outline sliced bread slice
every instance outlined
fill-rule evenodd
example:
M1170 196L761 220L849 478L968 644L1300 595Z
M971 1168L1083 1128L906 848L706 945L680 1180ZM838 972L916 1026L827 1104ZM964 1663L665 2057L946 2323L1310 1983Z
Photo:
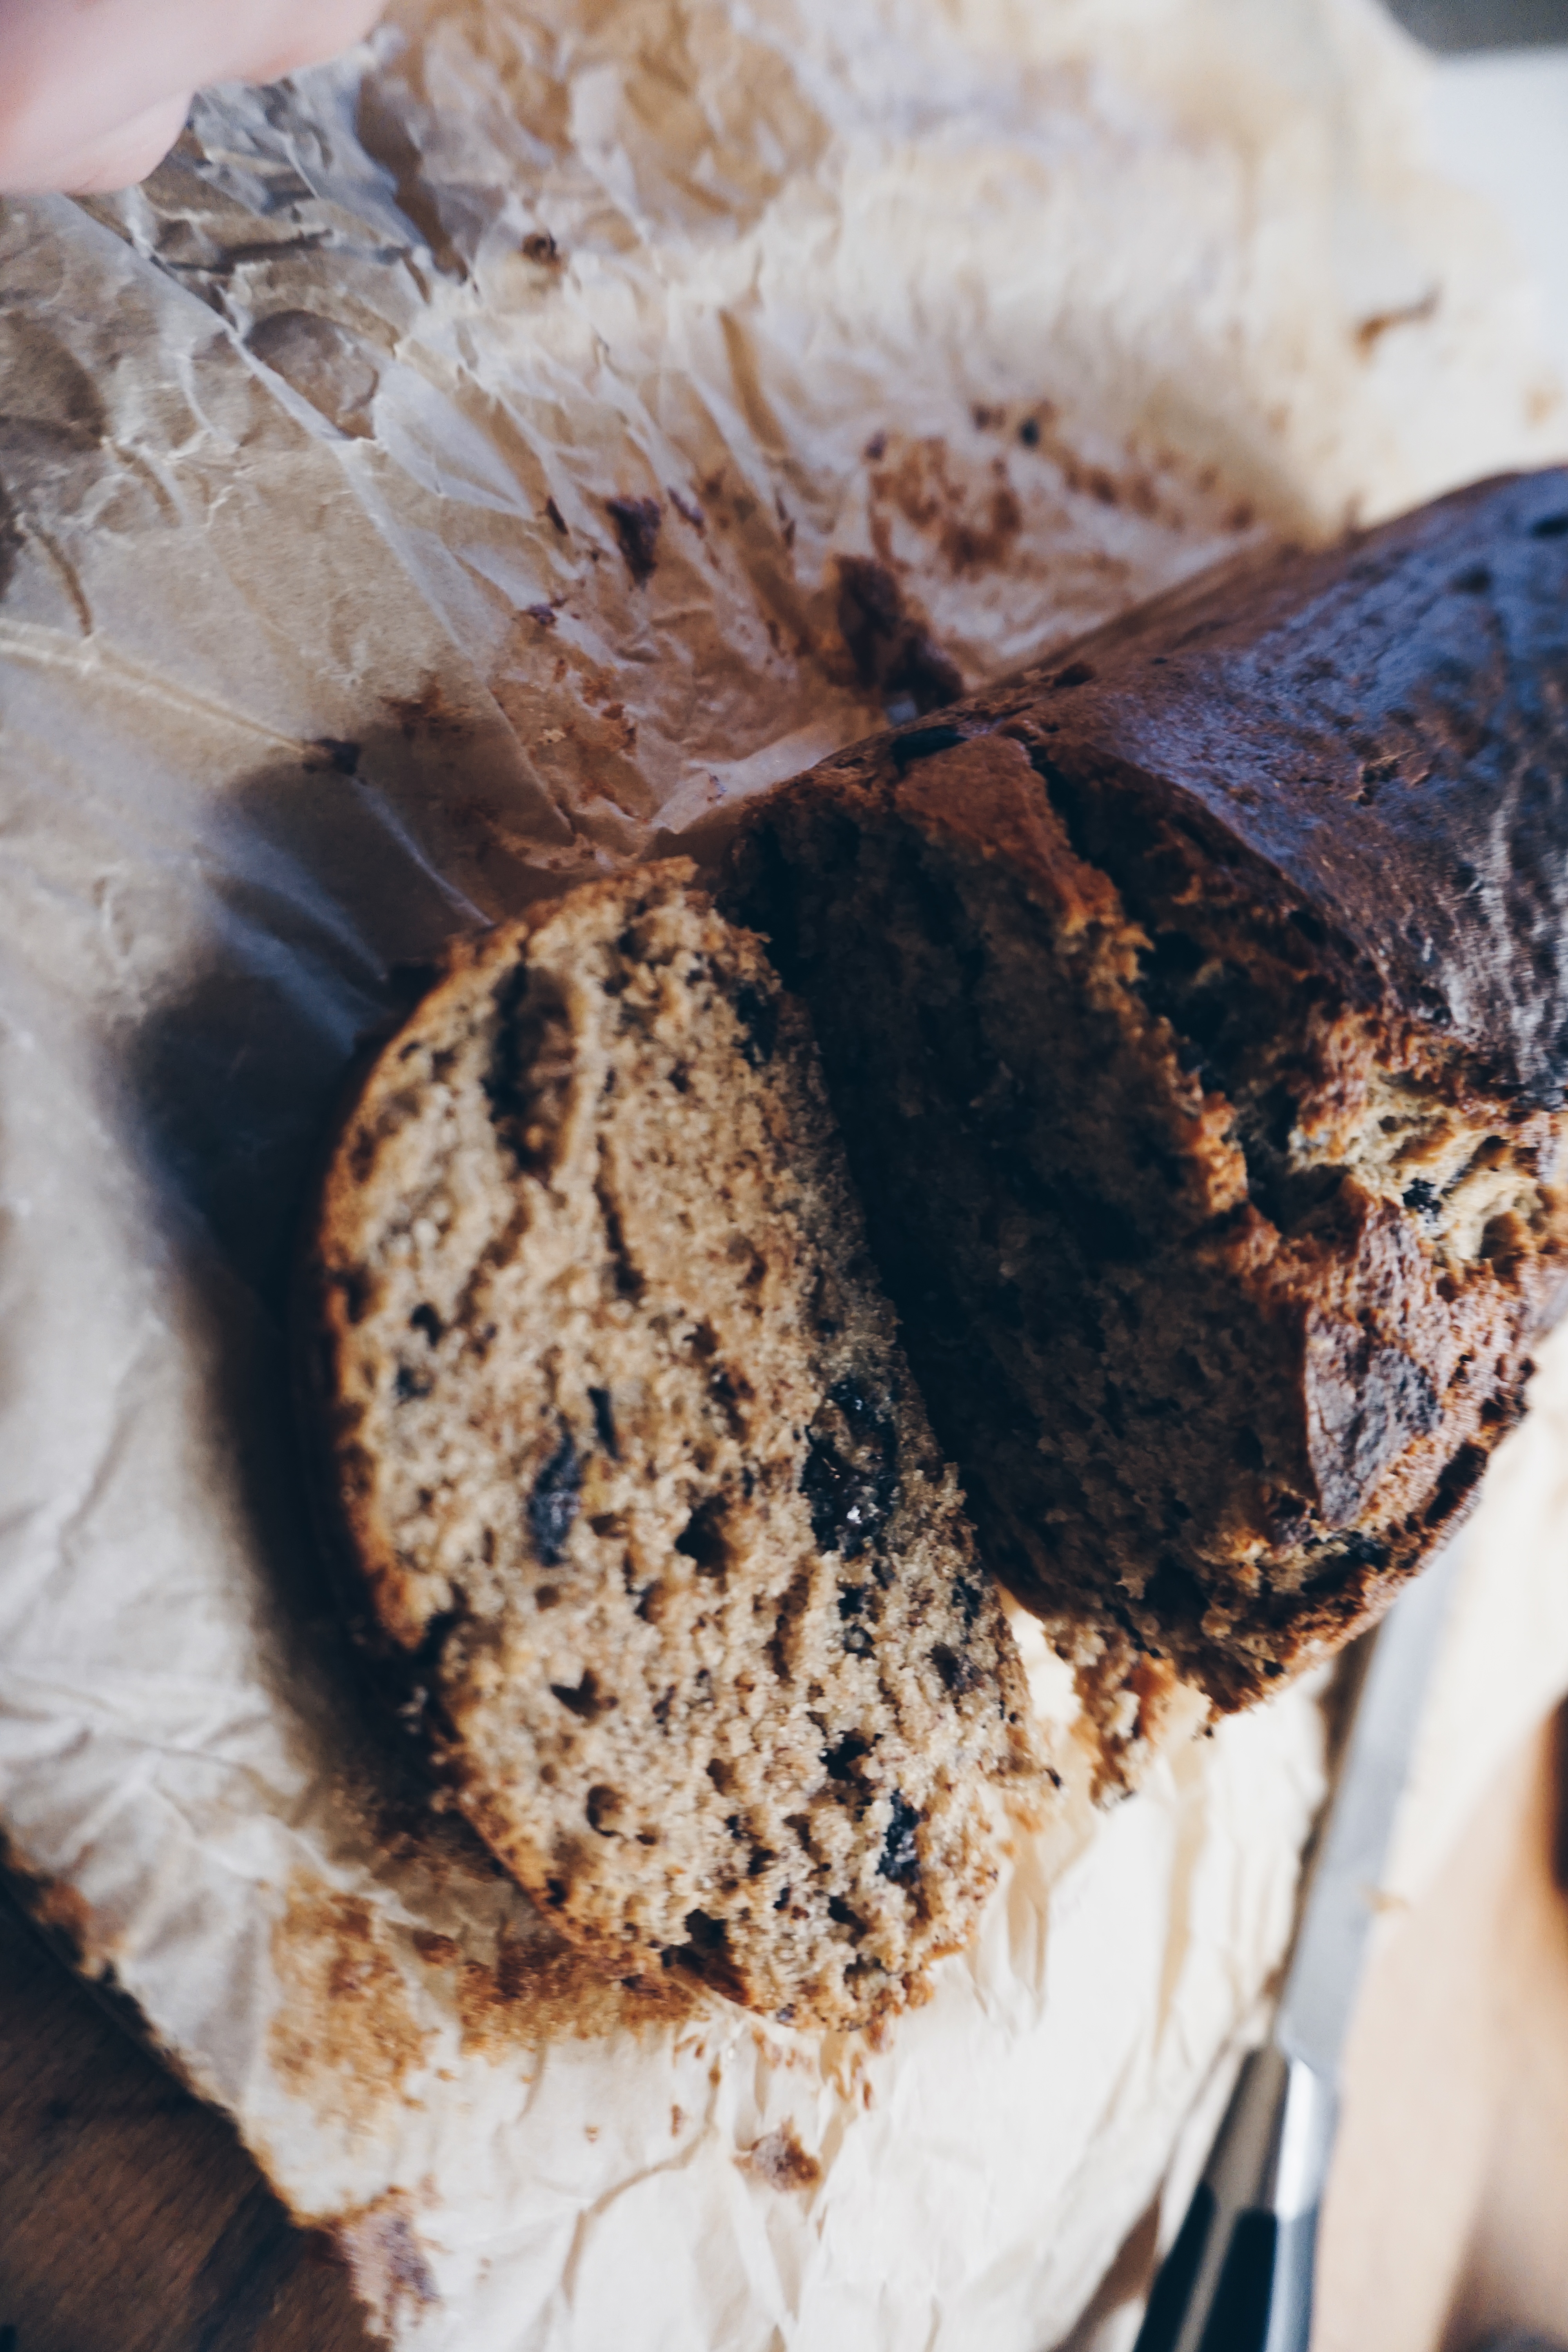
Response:
M783 992L756 938L720 919L683 864L663 864L587 887L470 944L375 1063L346 1120L326 1180L308 1286L312 1381L342 1528L385 1642L423 1689L437 1756L468 1817L563 1930L626 1977L679 1965L753 2009L828 2027L857 2024L921 1996L931 1961L970 1938L997 1866L999 1788L1037 1801L1040 1770L1017 1654L877 1288L802 1007Z

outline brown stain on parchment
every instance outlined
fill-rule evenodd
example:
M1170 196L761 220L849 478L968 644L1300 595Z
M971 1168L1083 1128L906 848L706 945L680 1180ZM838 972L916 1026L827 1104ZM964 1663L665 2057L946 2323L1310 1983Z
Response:
M1394 330L1406 326L1426 323L1436 315L1441 300L1441 287L1435 284L1416 300L1364 317L1354 328L1352 339L1357 351L1363 358L1369 356L1385 335Z
M820 2161L803 2147L793 2124L788 2119L772 2132L757 2141L739 2159L742 2166L769 2186L780 2191L809 2190L818 2185L823 2174Z
M696 1991L680 1977L612 1977L542 1926L533 1935L513 1936L501 1929L489 1958L481 1959L453 1937L416 1929L412 1939L418 1957L441 1980L441 1991L456 2007L464 2053L495 2058L519 2047L532 2050L556 2039L589 2040L680 2024L700 2005Z
M868 692L883 698L907 696L922 715L957 698L964 688L961 670L932 636L924 615L888 563L876 558L844 554L837 559L837 624L858 683Z
M1058 471L1064 489L1070 497L1089 499L1103 507L1125 509L1179 536L1190 527L1205 530L1222 529L1237 536L1252 530L1259 521L1255 503L1222 479L1219 468L1213 461L1194 461L1160 444L1129 444L1117 467L1093 461L1076 446L1061 428L1054 404L1042 400L1025 415L1016 426L1016 438L1025 448L1036 451ZM1280 419L1270 420L1278 430Z
M569 635L544 649L549 657L548 678L542 657L539 608L527 607L512 625L487 685L536 760L550 765L552 747L564 744L590 759L633 753L637 744L637 725L625 709L626 679L617 665L599 662ZM561 600L561 606L548 606L551 629L558 626L563 606L568 622L574 617L569 598ZM553 714L553 732L542 723ZM531 688L536 700L525 699Z
M345 2124L352 2132L366 2130L402 2095L405 2080L425 2060L429 2038L416 2021L404 1979L371 1904L340 1892L301 1870L290 1883L286 1906L271 1931L271 1960L283 1998L268 2031L268 2054L281 2081L326 2121Z
M992 458L980 480L967 483L956 477L948 444L941 436L890 445L883 438L885 462L875 467L869 480L873 511L871 531L879 554L888 561L889 547L886 525L876 509L893 508L915 529L931 537L945 568L956 577L973 574L1005 564L1025 524L1023 509L1003 458Z
M436 740L459 739L467 732L468 721L463 712L450 702L439 678L432 673L413 696L386 698L384 707L393 724L409 740L418 737Z
M367 1845L396 1887L401 1906L428 1922L407 1934L411 1963L423 1976L433 2009L454 2018L463 2054L499 2059L538 2050L553 2039L588 2040L677 2027L710 2004L691 1980L654 1968L650 1975L607 1971L574 1948L518 1895L505 1872L459 1812L435 1808L427 1793L404 1789L342 1790L342 1800L362 1814Z
M662 523L662 507L657 498L617 496L605 501L624 559L636 586L644 585L658 565L658 543Z
M1246 533L1258 523L1255 502L1226 485L1213 463L1195 463L1135 433L1111 461L1090 457L1065 429L1055 402L1044 397L1026 405L975 404L968 421L993 452L963 453L940 434L913 439L880 431L866 447L873 543L886 559L895 516L930 540L935 555L954 576L972 575L1010 564L1027 521L1024 494L1037 496L1051 478L1066 499L1126 512L1179 536L1190 527ZM1023 467L1023 479L1014 479L1014 460Z
M427 2255L414 2228L412 2200L405 2191L393 2189L369 2205L341 2217L330 2228L333 2243L349 2269L354 2290L378 2332L388 2341L394 2341L401 2325L438 2303L439 2297Z
M569 595L556 613L556 628L547 635L526 613L515 622L485 682L573 836L586 835L617 856L631 852L634 827L650 823L658 814L657 794L640 761L637 720L626 706L626 679L621 666L600 661L578 637L574 603Z

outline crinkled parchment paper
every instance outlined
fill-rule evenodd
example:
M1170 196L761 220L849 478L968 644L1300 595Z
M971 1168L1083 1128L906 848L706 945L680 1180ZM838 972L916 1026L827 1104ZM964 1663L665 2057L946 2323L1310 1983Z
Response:
M1052 1828L1021 1847L978 1946L879 2046L790 2034L710 2000L595 1990L423 1785L359 1696L302 1520L280 1339L291 1233L354 1040L399 1003L402 966L550 886L682 835L710 845L734 799L907 709L1010 667L1250 538L1384 512L1472 475L1561 453L1568 428L1489 230L1420 161L1420 66L1357 0L483 0L405 17L337 68L268 91L204 100L174 159L123 201L16 203L0 214L0 1795L11 1863L190 2080L227 2110L294 2210L333 2228L390 2336L417 2347L1040 2350L1073 2326L1278 1961L1323 1763L1308 1692L1165 1751L1138 1798L1094 1816L1061 1670L1035 1636L1031 1661L1067 1785ZM1497 1465L1401 1865L1425 1869L1500 1749L1568 1681L1559 1434L1568 1424L1563 1365L1542 1413Z

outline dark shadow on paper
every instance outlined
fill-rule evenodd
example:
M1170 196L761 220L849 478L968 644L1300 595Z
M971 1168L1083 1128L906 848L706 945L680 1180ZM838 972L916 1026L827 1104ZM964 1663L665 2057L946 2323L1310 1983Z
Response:
M286 1702L321 1670L331 1680L345 1754L365 1754L372 1785L409 1811L428 1787L423 1767L343 1633L330 1559L317 1530L291 1375L289 1296L300 1238L344 1089L357 1060L419 994L452 939L538 894L542 882L490 841L478 804L463 805L466 744L461 730L405 709L361 742L320 741L214 794L186 855L202 940L177 993L149 1013L121 1056L130 1134L183 1295L180 1310L203 1330L214 1391L205 1419L235 1479L278 1609L263 1608L262 1666Z
M211 799L204 828L189 845L190 888L205 939L176 996L153 1012L136 1034L125 1061L138 1139L158 1199L205 1226L220 1257L270 1318L283 1318L296 1229L356 1054L394 1024L429 980L448 942L574 879L531 866L475 780L480 759L462 717L432 688L415 701L389 705L386 722L357 741L323 740L256 772Z
M362 1045L394 1022L453 937L481 923L481 912L441 877L376 785L377 747L324 743L307 761L265 770L214 803L211 828L191 849L207 921L207 940L177 999L153 1012L136 1037L128 1068L157 1198L180 1206L205 1228L219 1256L272 1318L283 1318L295 1228L348 1071Z
M289 1309L294 1265L339 1109L356 1065L423 992L450 940L575 878L529 866L474 787L472 749L462 719L432 693L391 709L385 731L359 742L321 741L212 797L187 857L205 935L178 994L146 1018L121 1059L130 1104L128 1140L141 1160L192 1339L209 1370L199 1441L213 1449L250 1534L260 1580L250 1612L256 1666L284 1723L298 1722L303 1784L330 1780L334 1796L316 1832L388 1876L416 1917L455 1887L496 1892L505 1874L460 1815L430 1807L434 1783L422 1744L401 1728L393 1703L407 1694L350 1640L353 1612L363 1604L315 1508L310 1435L298 1416ZM667 2021L689 2005L685 1991L622 1986L579 1961L510 1885L478 1950L439 1936L413 1940L419 1968L448 1976L467 2041L533 2041L552 2031L591 2034ZM329 1891L292 1906L322 1917L305 1937L304 1966L357 1923ZM322 2098L338 2095L331 2019L321 2023Z
M390 1028L424 986L451 940L485 921L470 884L484 860L481 836L447 865L437 849L458 742L432 749L416 730L390 724L379 737L354 743L321 741L214 794L186 856L203 937L178 992L145 1018L121 1060L132 1136L184 1295L181 1310L204 1327L214 1389L209 1411L281 1610L265 1666L286 1687L307 1659L341 1686L347 1745L368 1741L389 1791L417 1764L341 1632L329 1561L316 1533L291 1378L289 1291L301 1233L345 1084L369 1043ZM501 902L528 895L521 877L506 874Z
M1058 2352L1089 2352L1104 2324L1133 2305L1142 2305L1147 2296L1156 2263L1162 2199L1157 2194L1127 2234L1099 2289L1070 2335L1061 2343Z
M187 830L174 834L195 797L175 793L142 834L127 810L125 837L151 863L170 939L194 943L160 958L178 977L150 1011L126 988L102 1035L100 1074L113 1087L110 1149L141 1177L149 1214L133 1224L126 1295L139 1306L156 1279L163 1334L131 1361L84 1523L87 1540L139 1547L143 1599L135 1665L179 1679L186 1621L177 1570L163 1597L164 1557L213 1547L205 1604L223 1615L240 1669L176 1748L166 1769L213 1876L231 1866L216 1847L233 1822L265 1812L297 1832L289 1885L260 1884L243 1898L281 1990L268 2044L278 2084L335 2130L362 2076L395 2108L402 2077L358 2059L386 2013L447 2020L466 2052L513 2057L557 2035L666 2030L691 2003L683 1986L660 1998L603 1979L568 1951L458 1813L433 1810L430 1769L350 1640L328 1550L314 1527L306 1444L295 1413L288 1314L292 1256L347 1077L365 1041L395 1021L448 941L573 878L529 865L521 828L508 834L505 771L488 798L481 743L432 684L360 740L300 746L200 798ZM289 2286L300 2255L281 2211L250 2174L235 2213L194 2246L189 2318L209 2352L226 2352ZM0 1836L0 1890L9 1871L19 1900L94 1971L115 2022L151 2041L142 2015L116 1987L113 1924L96 1921L69 1883L40 1880ZM153 1364L154 1446L140 1450L125 1527L118 1465L142 1444L134 1378ZM347 2292L320 2297L312 2345L360 2340ZM208 1938L193 1916L208 1894L199 1872L182 1892L181 1935ZM268 2168L297 2182L311 2143L296 2136ZM152 1722L142 1727L153 1769L165 1769ZM144 1465L163 1462L174 1491L158 1494ZM374 1908L360 1895L368 1877L391 1898ZM265 1782L279 1750L293 1768Z

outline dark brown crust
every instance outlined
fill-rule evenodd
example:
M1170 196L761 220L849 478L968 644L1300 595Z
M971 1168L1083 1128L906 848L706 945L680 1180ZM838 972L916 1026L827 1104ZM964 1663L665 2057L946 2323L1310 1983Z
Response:
M767 863L814 829L819 851L836 824L896 824L967 860L994 863L1063 929L1115 922L1115 896L1155 842L1170 845L1209 890L1290 929L1293 958L1381 1034L1461 1062L1467 1088L1526 1113L1561 1108L1568 1078L1568 472L1559 470L1479 485L1322 553L1287 552L1227 567L1086 639L1051 664L837 756L757 804L731 858L730 898L742 918L771 929ZM1509 1298L1477 1299L1464 1339L1491 1367L1490 1390L1476 1428L1444 1430L1447 1465L1373 1563L1353 1562L1326 1589L1271 1595L1258 1613L1247 1661L1208 1654L1198 1668L1217 1699L1232 1705L1373 1619L1472 1502L1484 1461L1519 1412L1530 1336L1555 1307L1558 1273L1546 1263ZM1443 1320L1402 1260L1404 1218L1368 1214L1347 1292L1317 1326L1310 1296L1289 1303L1300 1412L1328 1526L1354 1529L1360 1516L1344 1432L1378 1366L1334 1355L1347 1333L1392 1350L1410 1347L1409 1319ZM982 1487L910 1308L884 1260L944 1443L957 1455L995 1567L1046 1614L1061 1607L987 1527ZM776 936L781 968L821 1013L833 975L805 973ZM1150 1638L1149 1612L1133 1612L1125 1627L1135 1644ZM1247 1252L1242 1224L1225 1246Z
M1482 482L1331 549L1231 565L1089 637L1049 667L951 708L940 720L968 738L1026 713L1038 722L1062 772L1101 793L1129 823L1181 822L1266 905L1312 913L1327 926L1321 951L1353 993L1404 1013L1471 1052L1491 1082L1555 1109L1568 1087L1568 468ZM860 746L818 772L867 778L875 757Z

